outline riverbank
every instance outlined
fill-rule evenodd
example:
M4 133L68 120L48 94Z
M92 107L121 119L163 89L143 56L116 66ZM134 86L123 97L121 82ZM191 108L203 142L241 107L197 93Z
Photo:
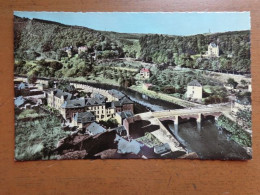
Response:
M200 105L200 104L192 102L191 102L174 97L169 95L158 92L143 89L143 87L134 85L129 88L131 89L138 92L148 96L149 97L166 101L172 103L176 104L183 107L195 107Z
M132 86L128 88L139 93L146 95L151 98L157 99L169 102L184 107L195 107L200 105L200 104L192 102L191 102L165 94L162 93L149 90L144 90L142 86L132 85ZM121 87L120 86L117 82L112 82L113 80L109 80L110 82L107 82L108 79L100 80L87 80L83 77L81 77L74 79L70 79L69 81L83 82L87 84L87 83L91 83L96 84L94 83L109 85L117 87Z
M116 82L107 82L108 79L100 80L87 80L87 79L83 77L73 78L67 77L60 79L62 78L54 78L36 77L39 79L47 79L60 80L64 80L64 79L70 82L76 82L88 85L94 85L98 84L99 85L110 86L127 90L131 90L138 93L143 94L155 100L160 101L165 101L170 103L175 104L182 107L195 107L200 105L200 104L184 100L165 94L159 92L155 92L150 90L145 90L140 86L138 86L134 85L128 88L125 88L121 86ZM24 75L17 75L17 77L21 76L22 77L27 77Z
M226 160L246 160L251 159L251 155L248 154L246 148L236 142L230 138L230 133L224 129L222 130L217 128L216 122L212 119L203 120L201 124L201 128L199 131L196 127L197 125L195 120L192 119L179 124L178 130L178 134L174 136L188 152L196 152L200 159L220 160L218 159ZM164 126L169 130L174 131L174 123L169 121L168 122L164 122Z

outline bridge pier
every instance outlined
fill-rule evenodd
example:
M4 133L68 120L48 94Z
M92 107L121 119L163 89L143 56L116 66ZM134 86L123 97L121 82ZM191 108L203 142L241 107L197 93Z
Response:
M203 114L199 113L197 119L196 118L197 124L197 128L200 132L201 128L201 115Z
M174 131L177 135L178 133L178 116L175 116L174 125Z

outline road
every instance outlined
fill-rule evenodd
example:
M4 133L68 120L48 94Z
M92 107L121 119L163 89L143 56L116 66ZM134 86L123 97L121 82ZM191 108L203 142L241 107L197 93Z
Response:
M197 107L189 108L182 109L168 110L153 112L148 112L140 114L141 118L158 118L158 119L167 117L176 116L193 115L201 113L202 114L212 113L219 112L230 112L231 110L231 104L227 103L223 104L219 104L203 105Z

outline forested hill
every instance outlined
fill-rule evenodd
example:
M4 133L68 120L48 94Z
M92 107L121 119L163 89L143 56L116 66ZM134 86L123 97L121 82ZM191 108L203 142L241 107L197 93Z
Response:
M100 51L100 58L133 57L147 62L151 62L159 64L176 65L186 67L220 71L229 71L233 70L239 72L250 72L250 31L246 31L228 32L212 34L202 34L190 36L175 36L151 34L134 34L98 31L84 27L64 25L59 23L35 19L22 18L14 16L14 33L15 55L16 59L34 60L38 57L49 58L59 60L63 49L72 45L75 50L75 54L78 46L88 46L88 52ZM208 44L213 42L219 46L220 52L220 58L202 58L202 56L207 50Z
M250 31L235 31L233 32L228 32L212 34L200 34L192 36L176 36L154 35L145 35L140 38L141 54L140 58L145 61L149 62L150 61L157 63L171 63L177 65L185 66L194 68L213 69L217 69L242 71L246 72L250 70ZM191 55L201 54L203 55L208 49L208 44L212 42L216 43L219 47L220 53L220 58L207 60L203 59L198 56L195 57Z
M94 50L102 51L109 50L113 51L117 51L118 56L124 57L124 53L128 51L127 49L128 45L130 47L139 39L140 35L136 34L132 34L111 32L107 32L99 31L91 29L85 27L75 26L71 26L49 21L35 19L21 18L14 15L14 38L15 58L21 58L32 59L36 57L41 56L48 58L57 58L61 49L71 46L75 47L84 46L88 46L91 52ZM125 52L123 50L124 47Z

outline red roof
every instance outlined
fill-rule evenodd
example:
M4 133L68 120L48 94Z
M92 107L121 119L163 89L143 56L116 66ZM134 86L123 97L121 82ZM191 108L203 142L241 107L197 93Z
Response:
M150 72L150 70L146 68L142 68L141 71L142 72Z

